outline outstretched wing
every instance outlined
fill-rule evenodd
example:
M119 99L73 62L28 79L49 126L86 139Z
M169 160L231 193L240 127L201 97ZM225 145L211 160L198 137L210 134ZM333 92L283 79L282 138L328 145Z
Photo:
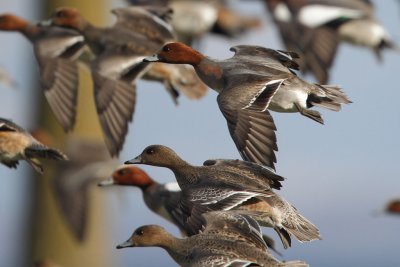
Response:
M237 75L228 82L227 89L220 93L217 99L220 109L227 121L230 134L243 159L275 169L274 164L276 161L275 153L278 149L276 143L277 141L275 133L276 128L272 117L267 109L272 98L282 83L283 79L268 82L268 78L255 75L251 75L252 79L245 83L247 88L242 88L242 83L234 79L240 79L240 75ZM240 99L240 93L244 90L254 92L253 98L248 101L232 103L232 99Z
M170 15L172 14L172 10L168 8L164 7L151 6L145 7L136 7L132 6L130 7L113 9L112 11L117 17L117 21L114 27L123 27L128 29L134 32L139 33L145 36L150 40L155 41L161 44L171 41L174 39L173 31L172 27L169 23Z
M290 70L299 70L299 65L294 59L299 57L297 53L279 50L276 50L258 46L242 45L230 47L230 51L236 52L233 58L251 58L252 61L260 61L259 63L267 66L271 68L277 69L284 72L290 72Z

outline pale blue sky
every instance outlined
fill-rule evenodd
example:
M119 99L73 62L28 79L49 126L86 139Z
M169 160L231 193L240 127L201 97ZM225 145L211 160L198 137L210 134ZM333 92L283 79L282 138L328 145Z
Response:
M399 52L384 51L384 64L379 64L371 51L342 43L333 68L330 83L340 85L354 103L345 107L338 113L320 109L325 121L323 126L297 114L273 114L278 130L277 172L286 178L281 194L319 227L323 240L302 244L294 240L292 249L284 250L278 245L286 260L303 259L313 266L400 266L400 218L388 216L374 217L370 214L384 205L387 200L400 195L400 182L398 166L400 143L398 138L400 134L398 99L400 99ZM166 92L159 84L141 81L138 85L138 98L135 115L121 158L121 163L139 154L148 144L167 144L190 163L199 164L210 158L239 158L238 153L229 135L225 120L219 110L216 101L216 92L210 91L201 101L190 101L181 96L179 106L175 106ZM161 224L176 234L177 230L145 208L139 191L131 188L104 189L105 198L109 204L105 209L110 213L109 229L111 238L109 245L110 254L120 266L176 266L167 254L158 248L143 248L116 250L115 246L128 238L134 229L144 224ZM3 48L0 52L0 64L7 66L11 73L19 77L20 88L15 92L1 86L0 111L2 117L10 117L24 126L32 126L28 105L32 98L30 82L25 79L30 68L35 75L36 68L30 63L26 64L24 58L32 58L30 47L21 36L0 33L0 38ZM274 27L265 14L263 6L253 1L240 4L240 8L249 14L265 18L265 27L234 41L213 37L206 38L199 46L208 55L222 59L232 56L229 47L239 44L255 44L282 49ZM0 233L1 239L8 233L18 231L17 223L24 219L16 216L24 213L22 208L27 205L26 193L31 183L19 172L10 171L0 166L0 223L14 226ZM375 1L377 6L377 16L399 44L400 9L397 1ZM159 182L174 181L172 173L166 169L151 167L142 167ZM4 0L0 5L0 9L11 10L23 15L22 5L12 7L4 6ZM10 243L7 250L13 251L16 246ZM268 231L275 239L276 235L272 231ZM22 63L12 64L22 59ZM12 207L3 203L13 203ZM0 257L0 266L4 259Z

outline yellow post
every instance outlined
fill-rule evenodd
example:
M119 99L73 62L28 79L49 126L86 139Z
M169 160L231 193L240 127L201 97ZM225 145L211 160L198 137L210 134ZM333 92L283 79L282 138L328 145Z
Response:
M91 200L89 205L85 239L81 243L73 236L62 216L61 211L55 200L55 193L52 186L54 177L58 174L53 170L49 169L50 164L46 164L46 176L37 178L36 203L34 218L32 252L32 262L44 259L50 259L62 267L81 266L110 266L115 265L106 258L105 247L107 236L105 232L106 227L103 219L101 195L97 188L89 190L89 199ZM80 76L80 84L78 100L78 114L75 128L72 135L102 142L103 138L94 104L92 84L89 72L81 67ZM44 13L46 18L55 7L70 6L79 9L85 17L96 25L104 25L109 14L109 8L107 0L50 0L47 9ZM62 148L67 136L62 130L45 101L43 99L40 115L41 123L54 134L56 142L55 146Z

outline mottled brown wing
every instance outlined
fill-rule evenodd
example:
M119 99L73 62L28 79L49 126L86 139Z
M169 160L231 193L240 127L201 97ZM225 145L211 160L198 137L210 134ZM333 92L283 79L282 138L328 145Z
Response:
M45 96L55 116L65 131L69 131L73 129L76 119L76 113L77 99L79 84L79 72L77 63L64 58L57 58L51 59L42 59L42 64L40 64L41 72L41 82Z
M269 185L272 188L279 190L282 186L281 182L285 179L281 176L276 174L274 170L266 166L262 166L252 162L239 160L214 159L204 161L203 165L206 166L218 166L218 167L228 171L234 173L244 176L250 180L259 180L261 183Z
M136 86L123 81L106 77L96 72L92 72L92 74L94 85L94 93L96 108L105 139L106 145L111 155L114 156L118 155L123 146L128 129L128 125L132 118L135 106L136 98Z
M263 239L262 232L260 226L256 220L251 217L251 212L231 210L232 211L214 211L206 213L202 215L205 219L206 223L203 233L208 233L216 231L220 231L222 235L224 230L229 233L233 233L240 236L241 240L245 240L253 245L258 248L263 250L267 250L267 245Z

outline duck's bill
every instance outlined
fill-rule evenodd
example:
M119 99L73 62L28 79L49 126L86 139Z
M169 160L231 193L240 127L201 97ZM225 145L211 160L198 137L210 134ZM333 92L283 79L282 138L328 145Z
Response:
M133 243L130 239L126 241L125 242L120 244L115 247L118 249L120 249L130 247L134 247L134 244Z
M111 177L107 179L99 182L98 185L99 186L107 186L114 185L115 183L112 177Z
M142 163L142 160L140 155L138 156L133 159L127 161L123 164L138 164Z
M142 62L158 62L160 59L157 54L152 56L146 57L142 60L144 61Z
M52 20L50 19L46 20L44 20L37 22L37 23L36 25L40 27L42 27L51 26L52 24Z

